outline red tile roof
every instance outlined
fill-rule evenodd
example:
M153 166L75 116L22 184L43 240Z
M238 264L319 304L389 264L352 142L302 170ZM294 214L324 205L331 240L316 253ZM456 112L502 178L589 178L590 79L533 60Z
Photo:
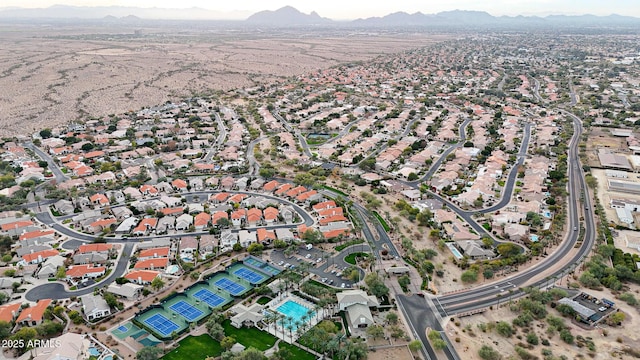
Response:
M142 280L144 282L150 282L154 280L161 273L156 271L150 270L135 270L125 275L125 279L126 278L133 281L138 281L138 279Z
M163 269L167 267L169 260L168 258L151 258L153 259L142 260L137 262L134 266L135 269Z
M170 249L169 247L159 247L161 248L157 248L145 249L140 251L139 258L156 257L168 257Z
M258 242L263 242L270 239L270 240L274 240L276 238L275 235L275 231L270 231L264 228L258 228L257 231L257 236Z
M217 224L218 220L223 219L221 218L228 219L229 217L227 213L228 212L221 211L216 211L212 216L212 224Z
M187 188L187 182L181 179L176 179L171 182L172 186L179 189L183 189Z
M272 191L277 188L280 184L277 181L273 180L267 183L263 186L263 190L271 192Z
M35 238L44 236L53 235L55 232L55 230L34 230L36 231L26 232L24 233L19 236L19 240L22 240Z
M279 210L273 207L267 207L267 208L263 210L263 215L265 220L273 220L277 219L279 214Z
M91 264L87 264L83 265L77 265L71 266L67 269L66 274L68 277L75 278L81 278L88 274L92 274L105 272L107 268L100 266L102 267L95 267Z
M279 195L284 193L291 189L292 187L292 185L290 184L282 184L275 192L275 194Z
M26 320L29 321L33 321L40 322L47 307L51 304L52 300L50 299L40 299L35 306L23 309L18 318L16 322L21 322Z
M30 263L40 257L44 260L45 259L59 254L60 253L56 250L52 249L47 249L49 250L44 250L37 252L26 254L21 257L28 263Z
M322 225L326 225L333 222L343 221L347 221L347 218L342 215L335 215L328 217L319 219L319 224Z
M22 221L17 221L9 223L3 224L1 226L2 231L7 231L15 229L17 229L29 226L33 226L35 224L31 221L29 220L20 220Z
M321 217L330 217L336 215L343 215L343 209L340 207L336 207L334 208L330 208L322 210L317 211L318 216Z
M313 205L313 209L316 211L322 210L325 209L337 207L335 201L331 200L328 201L323 202Z
M175 207L171 208L164 208L160 210L161 213L165 215L174 215L181 214L185 211L184 210L182 207Z
M239 209L231 213L231 218L234 219L241 219L246 217L246 210L244 209Z
M201 212L194 217L194 226L206 226L209 222L211 219L211 215L205 212Z
M96 252L107 252L112 249L113 245L112 244L96 243L94 244L86 244L80 245L77 252L81 254L83 253Z
M341 234L348 233L349 230L347 229L338 229L334 230L328 231L323 232L325 239L331 239L340 236Z
M21 305L23 304L19 303L15 303L11 304L7 304L0 306L0 321L5 321L9 323L13 321L16 316L20 311Z

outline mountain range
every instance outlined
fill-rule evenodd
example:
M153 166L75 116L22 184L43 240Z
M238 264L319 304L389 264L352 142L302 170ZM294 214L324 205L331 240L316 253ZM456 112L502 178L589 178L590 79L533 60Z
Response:
M286 6L277 10L266 10L252 14L240 11L234 12L220 12L199 8L177 9L128 7L124 6L77 6L55 5L47 8L0 8L0 20L39 19L89 19L109 21L119 20L138 21L145 19L163 19L226 20L235 19L236 23L243 23L249 25L287 27L294 26L328 26L379 27L426 27L505 26L509 27L518 26L629 26L633 27L640 26L640 18L618 15L601 16L589 15L571 16L567 15L533 16L493 16L487 12L458 10L441 12L434 14L395 12L382 17L375 17L346 21L335 21L321 16L315 12L305 14L290 6Z

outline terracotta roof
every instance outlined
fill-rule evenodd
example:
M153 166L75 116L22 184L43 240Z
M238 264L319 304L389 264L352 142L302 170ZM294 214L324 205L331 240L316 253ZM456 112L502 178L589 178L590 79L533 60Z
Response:
M246 217L246 210L244 209L239 209L233 212L232 211L231 218L234 219L241 219Z
M112 224L116 223L117 220L113 218L109 218L111 219L101 219L94 222L89 225L92 227L96 227L100 226L104 228L105 227L109 226Z
M167 258L154 258L150 259L139 261L135 264L134 268L137 269L163 269L168 265L169 259Z
M15 303L11 304L7 304L0 306L0 321L5 321L9 323L13 321L16 316L20 311L21 305L23 304L19 303Z
M325 225L333 222L342 221L347 221L348 219L342 215L335 215L328 217L319 219L319 224L321 225Z
M56 250L52 249L47 249L49 250L44 250L37 252L26 254L22 257L25 261L29 263L39 258L39 255L43 259L54 256L59 254L60 253Z
M101 204L109 204L109 200L106 195L102 194L94 194L94 195L90 197L90 201L95 203L96 202L100 203Z
M158 276L161 273L156 271L150 270L135 270L125 275L125 278L136 281L140 278L142 281L146 282L150 282Z
M183 189L183 188L187 188L187 182L181 179L174 179L171 184L176 188Z
M34 224L32 221L28 220L20 220L22 221L17 221L9 223L3 224L1 226L2 231L7 231L20 228L29 226L33 226Z
M35 238L54 234L56 230L35 230L37 231L26 232L22 234L19 236L19 240L22 240Z
M317 211L318 216L323 217L328 217L336 215L343 215L343 209L340 207L336 207L334 208L330 208Z
M291 189L292 187L292 185L290 184L283 184L274 192L279 195L284 193Z
M325 209L337 207L335 201L331 200L328 201L323 202L313 205L313 209L316 211L322 210Z
M222 218L228 219L229 217L227 213L228 212L220 211L216 211L212 216L212 222L213 224L217 224L218 220Z
M250 222L255 222L259 221L262 217L262 212L261 210L256 208L252 208L247 211L247 221Z
M264 185L263 188L266 191L270 191L270 192L277 188L280 184L277 181L273 180Z
M145 249L140 251L139 258L154 257L167 257L169 253L170 249L169 247L159 247L161 248L157 248Z
M181 214L185 211L184 210L182 207L175 207L171 208L164 208L160 210L161 213L165 215L174 215Z
M103 267L95 267L91 264L87 264L83 265L77 265L71 266L67 269L66 274L68 277L75 278L80 278L86 275L86 274L97 273L105 272L107 268Z
M296 200L301 201L305 201L310 197L318 193L316 190L312 190L299 194L296 198Z
M346 229L337 229L335 230L327 231L323 232L325 239L331 239L337 237L342 234L346 233L350 230Z
M194 226L206 226L209 222L211 219L211 215L205 212L201 212L194 217Z
M152 194L158 193L158 191L155 187L151 185L145 184L140 187L140 191L143 193L147 193Z
M230 195L231 194L224 192L220 192L222 193L212 194L209 199L213 199L219 202L224 202Z
M231 203L239 203L243 201L247 196L246 194L236 194L232 196L226 200Z
M263 210L263 215L266 221L267 220L276 220L279 214L279 210L273 207L267 207L267 208Z
M31 321L35 321L40 322L47 307L51 304L52 300L50 299L40 299L35 306L23 309L18 318L16 322L20 322L26 320Z
M77 252L79 253L98 252L106 252L112 249L113 245L112 244L96 243L94 244L86 244L80 245Z
M270 231L264 228L258 228L257 231L257 238L259 242L262 242L268 239L272 240L276 238L275 233L275 231Z

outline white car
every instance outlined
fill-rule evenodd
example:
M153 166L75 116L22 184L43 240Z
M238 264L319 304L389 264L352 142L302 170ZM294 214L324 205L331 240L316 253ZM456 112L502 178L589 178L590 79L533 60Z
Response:
M311 258L311 254L307 254L305 257L306 259L310 259Z
M345 283L341 283L341 288L345 288L346 284L345 286Z

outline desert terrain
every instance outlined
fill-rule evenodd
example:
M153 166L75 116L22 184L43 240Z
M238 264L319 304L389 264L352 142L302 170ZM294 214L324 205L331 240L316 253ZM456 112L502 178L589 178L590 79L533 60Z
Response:
M275 32L263 32L256 29L227 28L205 23L166 23L154 22L150 24L67 24L43 25L0 24L0 104L0 132L2 136L31 133L35 130L77 120L134 110L194 95L210 94L218 90L249 88L342 63L365 60L389 53L394 53L425 46L446 37L420 33L413 35L386 33L376 34L362 33L355 31L280 30Z

